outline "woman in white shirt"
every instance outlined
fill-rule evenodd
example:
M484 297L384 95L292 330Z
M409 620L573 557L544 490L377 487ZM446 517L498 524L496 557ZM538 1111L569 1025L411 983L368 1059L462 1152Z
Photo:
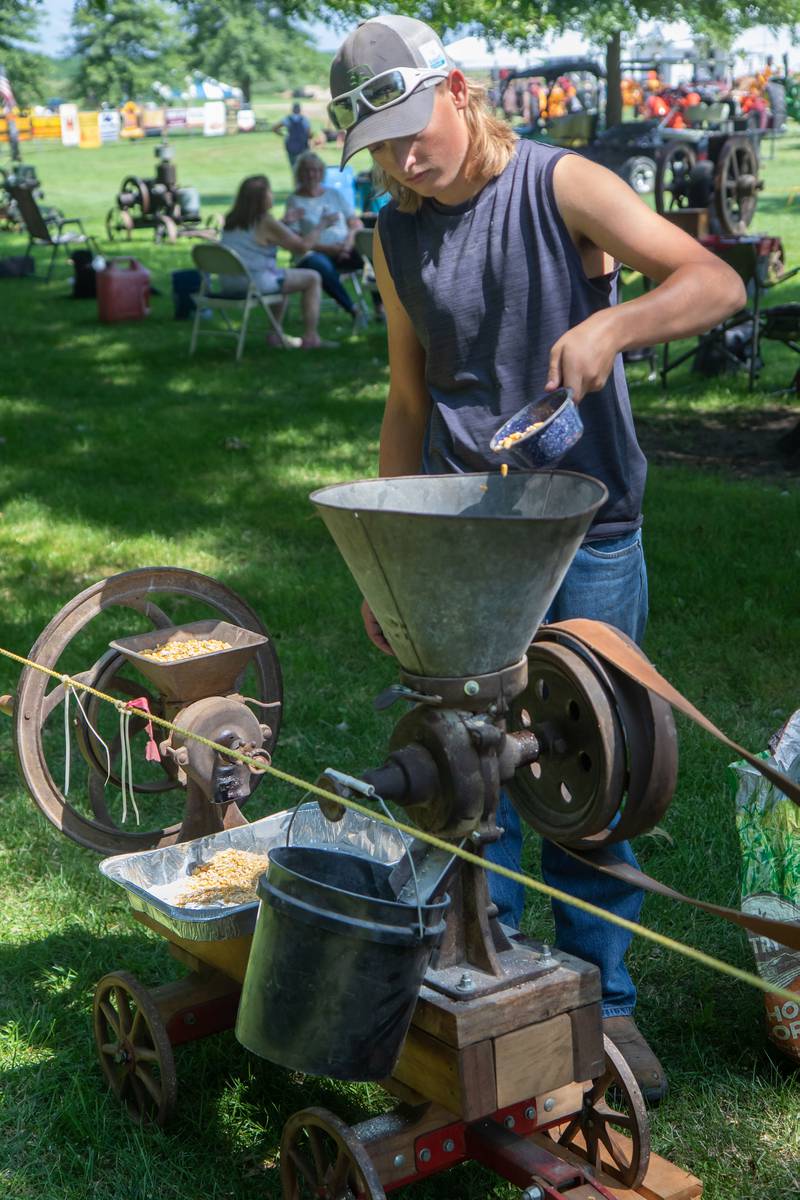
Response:
M339 189L324 186L325 164L316 153L309 151L299 156L295 164L295 191L287 200L285 219L288 225L299 234L307 234L325 218L330 221L305 255L297 263L320 274L323 290L353 317L355 328L363 328L366 322L365 315L359 311L340 280L339 273L361 270L365 261L355 248L355 234L364 227L348 196ZM380 311L380 297L374 293L376 312Z
M300 292L304 327L303 339L280 338L277 333L268 334L268 343L278 346L300 346L305 349L334 348L337 344L320 339L318 328L321 294L319 274L311 269L282 269L277 266L278 246L301 256L310 250L331 222L324 217L301 237L271 215L273 196L269 181L265 175L247 177L241 184L232 209L226 216L221 243L235 252L247 268L262 294L279 293L287 297L294 292ZM241 286L240 276L222 280L223 287L229 291Z

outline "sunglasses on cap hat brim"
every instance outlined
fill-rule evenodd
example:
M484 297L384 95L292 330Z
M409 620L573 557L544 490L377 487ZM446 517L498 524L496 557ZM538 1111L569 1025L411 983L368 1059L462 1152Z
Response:
M333 98L327 109L334 127L345 132L357 123L360 118L370 112L377 112L404 101L421 86L427 87L438 81L447 77L448 71L442 69L401 67L383 71L349 91Z

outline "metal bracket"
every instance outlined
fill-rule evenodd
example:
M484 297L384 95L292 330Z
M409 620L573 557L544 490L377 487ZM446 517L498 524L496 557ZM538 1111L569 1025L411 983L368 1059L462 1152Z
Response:
M373 702L373 708L377 711L386 710L400 700L431 705L438 705L442 703L442 697L438 695L432 695L418 692L399 683L393 683L376 697Z

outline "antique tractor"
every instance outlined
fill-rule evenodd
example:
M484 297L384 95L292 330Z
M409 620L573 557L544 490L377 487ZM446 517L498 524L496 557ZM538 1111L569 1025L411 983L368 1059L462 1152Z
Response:
M722 131L698 130L682 130L661 151L657 164L655 198L657 211L673 220L695 236L713 233L734 236L744 234L750 225L756 209L759 192L765 184L759 177L760 137L757 131L730 134Z
M165 140L156 147L156 176L152 180L130 175L124 179L116 199L116 206L110 209L106 218L106 230L110 242L121 236L129 239L134 229L152 229L156 242L167 241L173 243L178 236L207 236L205 230L214 231L221 227L219 214L210 217L203 229L199 191L195 188L178 186L172 147Z

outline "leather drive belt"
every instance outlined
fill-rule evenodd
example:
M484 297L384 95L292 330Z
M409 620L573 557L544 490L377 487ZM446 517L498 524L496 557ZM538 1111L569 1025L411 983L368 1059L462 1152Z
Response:
M611 626L601 622L584 619L575 619L547 625L548 631L563 632L661 698L711 734L749 763L796 804L800 807L800 786L774 766L743 748L727 736L684 697L639 653L638 648ZM795 950L800 950L800 922L783 922L704 902L685 895L656 880L619 859L606 849L585 852L561 846L572 857L604 873L642 889L692 906L736 924L752 932Z

